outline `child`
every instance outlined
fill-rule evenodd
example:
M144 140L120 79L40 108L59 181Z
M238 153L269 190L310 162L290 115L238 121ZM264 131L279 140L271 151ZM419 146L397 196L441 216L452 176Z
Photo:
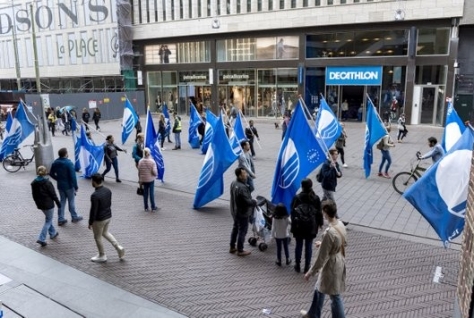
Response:
M276 241L277 245L277 260L275 263L276 265L281 266L281 252L282 244L284 249L286 258L286 265L290 265L292 261L289 259L288 240L290 236L289 231L289 226L291 222L287 209L281 202L275 208L273 219L272 228L271 232Z

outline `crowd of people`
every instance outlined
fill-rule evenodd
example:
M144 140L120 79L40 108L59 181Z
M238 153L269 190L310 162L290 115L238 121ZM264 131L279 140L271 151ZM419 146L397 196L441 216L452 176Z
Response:
M342 221L338 213L335 194L338 181L342 176L342 168L348 168L344 156L344 150L348 136L343 123L341 123L342 131L333 148L328 150L328 155L319 172L322 191L321 199L314 191L313 182L309 177L301 180L301 191L294 196L289 209L282 203L277 204L273 213L271 225L271 233L277 247L275 264L280 267L284 264L288 266L294 263L293 268L296 273L304 272L304 279L309 280L313 276L317 276L313 299L308 310L301 310L302 317L320 317L326 294L330 296L332 316L341 318L345 316L343 303L341 295L345 290L346 267L345 260L345 249L347 242L346 222ZM72 223L80 222L84 218L76 212L75 197L78 187L75 169L66 148L61 148L58 152L58 158L53 162L49 173L43 165L37 168L37 176L31 184L33 198L38 208L44 212L45 221L37 241L43 247L47 246L47 235L52 240L58 237L59 233L53 224L55 204L58 209L58 226L62 226L68 222L65 212L67 202ZM244 249L246 236L257 202L251 194L255 189L254 181L256 178L254 141L260 139L254 121L250 120L245 130L247 140L241 143L242 152L239 157L234 179L230 186L230 211L233 219L229 252L242 257L250 255L250 251ZM92 231L99 252L90 259L94 262L106 262L107 258L102 241L102 237L110 242L117 252L119 259L124 258L125 250L108 230L112 216L112 191L104 185L104 177L114 167L116 183L121 183L119 176L118 152L128 152L115 144L113 135L107 135L104 145L104 159L106 168L102 173L94 174L91 179L93 189L88 226ZM132 154L136 166L140 192L143 197L144 210L154 212L158 210L155 200L155 181L158 174L157 165L151 157L151 150L144 145L144 135L139 127L137 132ZM381 141L382 145L380 149L382 156L378 175L387 178L391 163L390 148L395 147L390 135L390 124L386 123L387 134ZM68 135L67 124L70 116L75 116L75 112L55 110L51 109L47 114L53 136L59 120L64 127L63 134ZM428 142L432 149L427 153L418 157L421 159L432 158L434 164L445 153L435 137L429 137ZM180 135L182 128L181 117L173 113L174 150L181 150L181 140ZM164 143L166 137L171 144L170 134L166 132L167 121L160 113L158 124L158 132L160 136L161 150L165 150ZM401 114L397 124L398 132L397 139L400 144L407 134L404 114ZM82 114L82 121L89 131L90 114L85 107ZM96 109L92 116L97 130L99 130L100 110ZM282 126L283 130L282 137L291 118L291 113L286 113ZM289 250L290 235L295 239L295 245L293 259ZM48 174L57 183L58 197L51 181L47 178ZM315 241L319 234L321 240Z

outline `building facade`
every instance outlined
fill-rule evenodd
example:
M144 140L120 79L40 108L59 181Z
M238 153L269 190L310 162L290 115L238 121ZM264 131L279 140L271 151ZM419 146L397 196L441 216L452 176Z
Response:
M458 50L458 31L464 8L464 0L438 0L435 7L432 1L418 0L262 0L258 1L230 0L213 0L161 1L141 0L132 3L134 44L140 55L139 68L143 73L145 93L150 106L166 103L182 113L188 112L190 102L209 107L216 111L222 106L236 105L248 116L274 116L286 108L293 108L300 94L310 108L317 107L322 95L337 113L344 99L349 103L349 116L356 118L360 107L370 98L383 115L393 107L399 113L405 111L409 124L444 124L445 98L453 95L455 66ZM362 77L375 69L380 69L376 81L364 83ZM331 73L338 78L327 78Z

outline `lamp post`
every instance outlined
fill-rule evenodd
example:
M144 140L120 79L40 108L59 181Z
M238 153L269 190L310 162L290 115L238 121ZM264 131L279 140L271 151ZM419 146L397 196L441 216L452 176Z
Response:
M38 122L35 128L35 137L34 141L35 147L34 146L35 161L36 169L40 166L45 166L49 172L49 170L54 159L54 156L51 135L49 131L44 109L43 106L43 99L41 95L41 86L38 59L36 38L35 25L34 19L32 19L32 40L34 57L34 61L36 81L37 91L40 97L40 113L38 116ZM33 18L33 5L30 3L30 14Z
M13 0L12 1L12 20L13 18L12 35L14 52L15 62L15 66L17 81L17 90L20 91L22 90L21 79L20 62L19 64L18 46L16 32L15 13Z

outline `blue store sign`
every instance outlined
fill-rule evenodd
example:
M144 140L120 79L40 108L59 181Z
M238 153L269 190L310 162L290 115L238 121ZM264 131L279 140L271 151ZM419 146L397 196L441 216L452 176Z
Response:
M331 85L374 86L378 86L382 84L382 66L353 66L349 67L326 67L326 85Z

